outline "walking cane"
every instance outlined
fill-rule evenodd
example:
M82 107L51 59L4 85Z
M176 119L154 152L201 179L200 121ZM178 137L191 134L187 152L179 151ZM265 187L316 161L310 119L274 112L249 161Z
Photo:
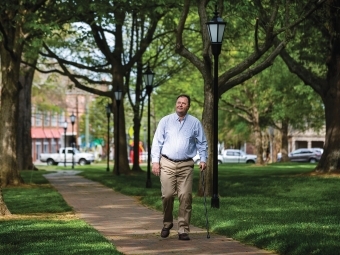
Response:
M204 171L201 171L202 185L203 186L204 200L205 211L206 221L207 237L208 240L210 238L209 229L209 224L207 210L206 202L205 187L204 175Z

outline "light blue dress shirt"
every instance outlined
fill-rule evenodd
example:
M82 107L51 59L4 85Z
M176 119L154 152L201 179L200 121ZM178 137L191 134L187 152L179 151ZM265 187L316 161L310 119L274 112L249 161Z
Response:
M162 118L159 123L154 135L151 152L152 162L155 163L159 163L161 155L165 155L169 158L175 160L182 160L195 157L198 151L201 162L206 162L207 154L207 143L203 127L198 119L188 114L187 114L181 122L177 113L173 113Z

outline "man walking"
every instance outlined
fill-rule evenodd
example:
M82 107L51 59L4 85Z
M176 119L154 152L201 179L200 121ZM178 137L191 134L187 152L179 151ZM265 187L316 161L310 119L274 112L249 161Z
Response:
M207 143L203 128L199 120L187 113L190 107L190 97L187 95L178 95L176 102L176 112L162 118L159 123L153 139L151 152L152 158L152 171L154 175L160 176L163 208L163 227L161 231L161 237L165 238L169 236L170 230L173 226L173 214L174 196L177 194L179 201L178 224L178 236L179 240L190 240L189 234L190 230L189 228L191 216L192 204L192 190L194 162L192 159L198 152L200 157L200 171L206 170L207 147Z

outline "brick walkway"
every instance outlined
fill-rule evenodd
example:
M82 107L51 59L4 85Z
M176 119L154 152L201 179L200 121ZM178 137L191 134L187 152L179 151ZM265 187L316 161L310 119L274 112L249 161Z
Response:
M73 207L78 217L94 227L116 246L119 251L125 254L151 255L199 254L212 254L217 255L221 254L240 255L263 255L272 253L249 246L244 245L230 238L209 233L211 239L207 239L207 230L191 226L190 241L179 241L176 229L178 223L174 221L174 226L168 238L164 239L160 237L160 232L162 225L162 213L146 207L140 204L137 199L119 193L98 183L76 175L77 171L72 171L68 170L44 175L64 198L67 203Z

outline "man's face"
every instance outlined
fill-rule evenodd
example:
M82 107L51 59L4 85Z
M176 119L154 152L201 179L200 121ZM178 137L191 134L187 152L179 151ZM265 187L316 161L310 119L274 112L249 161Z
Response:
M176 102L176 113L180 116L185 116L187 114L189 107L189 103L187 98L185 97L179 97Z

